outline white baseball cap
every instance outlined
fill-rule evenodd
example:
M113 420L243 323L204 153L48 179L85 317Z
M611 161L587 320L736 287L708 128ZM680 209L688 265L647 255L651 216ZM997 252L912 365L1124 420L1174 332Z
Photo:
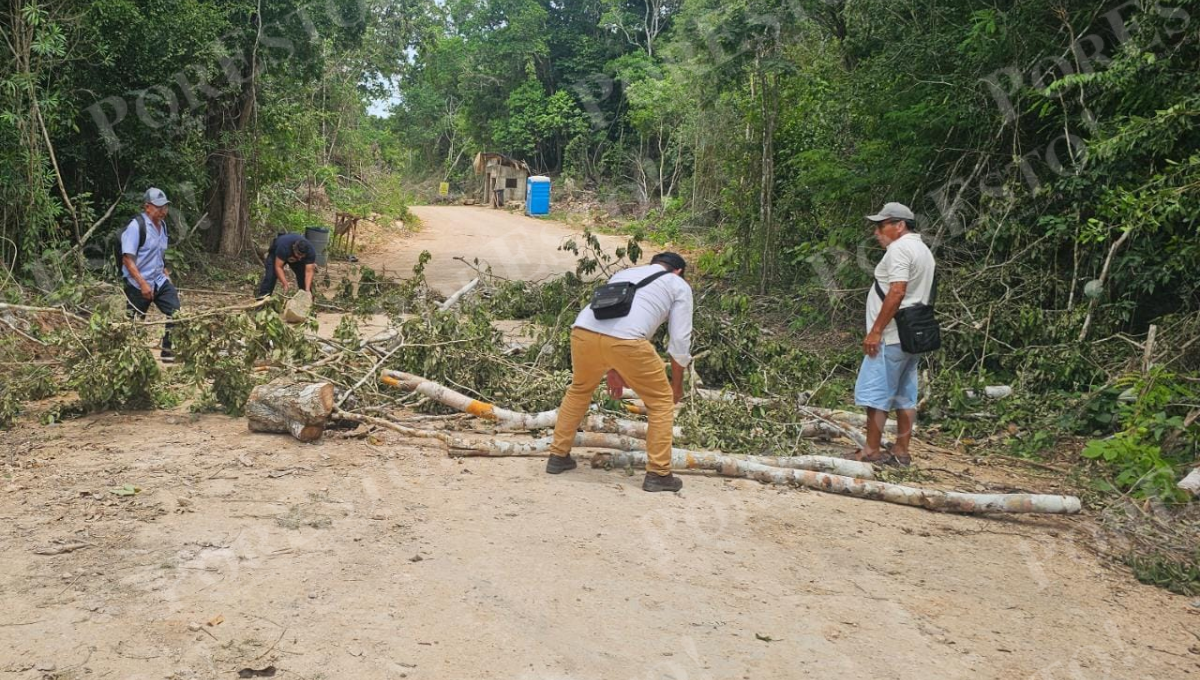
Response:
M906 206L897 202L890 202L885 204L878 214L866 216L866 219L873 222L881 222L887 220L915 220L915 214Z
M167 205L170 203L165 193L160 189L151 187L144 193L144 202L160 207Z

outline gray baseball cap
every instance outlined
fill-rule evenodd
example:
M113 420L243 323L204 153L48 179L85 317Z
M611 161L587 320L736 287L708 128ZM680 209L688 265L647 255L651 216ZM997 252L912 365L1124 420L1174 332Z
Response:
M167 205L170 203L165 193L160 189L151 187L144 193L144 202L160 207Z
M906 206L897 202L890 202L885 204L878 214L866 216L866 219L873 222L881 222L887 220L894 220L898 219L905 220L915 220L915 214Z

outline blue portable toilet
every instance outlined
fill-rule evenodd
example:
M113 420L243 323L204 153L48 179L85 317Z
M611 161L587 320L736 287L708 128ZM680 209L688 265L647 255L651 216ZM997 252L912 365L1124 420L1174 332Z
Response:
M551 179L545 176L532 176L527 179L526 204L526 214L533 216L544 216L549 214L550 208Z

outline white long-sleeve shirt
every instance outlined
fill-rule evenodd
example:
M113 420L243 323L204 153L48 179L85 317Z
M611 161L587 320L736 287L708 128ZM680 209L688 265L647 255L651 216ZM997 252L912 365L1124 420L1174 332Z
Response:
M693 296L691 288L683 278L672 273L659 278L637 291L629 315L613 319L597 320L589 305L581 311L573 326L616 338L650 340L664 321L669 321L668 329L669 333L668 353L679 364L686 367L691 361L690 349L693 326ZM637 283L663 270L663 265L651 264L622 270L611 277L608 283L631 282Z

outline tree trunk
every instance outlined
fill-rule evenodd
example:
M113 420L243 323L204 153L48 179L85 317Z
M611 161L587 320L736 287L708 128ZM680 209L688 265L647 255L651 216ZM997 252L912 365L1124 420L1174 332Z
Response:
M721 464L692 455L696 460L687 460L686 469L716 469L722 476L743 477L778 485L801 486L827 492L918 507L936 511L970 514L997 513L1024 513L1077 514L1081 508L1080 500L1072 496L1021 494L973 494L925 489L808 470L779 468L726 458ZM642 452L622 452L593 458L592 466L631 467L637 468L646 465L646 454ZM678 453L674 453L672 463L674 469Z
M736 474L729 472L726 476L749 476L744 472L757 466L818 471L862 479L874 479L874 469L871 464L825 456L751 456L739 457L712 452L672 448L672 468L679 470L710 470L723 472L741 470ZM457 437L443 439L451 449L451 455L462 457L518 457L547 455L554 438L548 437L527 441L514 441ZM576 435L574 446L580 448L609 449L625 452L620 454L599 454L600 465L609 465L615 456L627 455L642 456L639 466L644 465L644 441L615 434L603 434L591 432L581 432Z
M241 254L249 240L249 211L244 157L240 149L233 147L224 150L224 168L222 173L223 185L221 189L224 201L221 217L222 230L218 253L223 255L236 256Z
M293 383L285 378L254 388L250 395L245 408L250 430L256 432L289 433L298 440L305 442L315 441L321 437L334 407L334 389L332 383Z
M759 292L765 294L775 266L776 257L775 232L776 228L773 211L773 200L775 171L774 164L774 138L777 121L778 105L777 77L763 71L760 75L760 99L763 130L762 134L759 208L762 233L762 253Z
M250 64L243 65L241 76L242 88L233 99L224 105L214 102L211 106L206 135L216 142L216 149L209 157L209 174L212 181L207 203L208 213L215 221L215 228L209 231L205 239L205 245L208 250L227 256L240 256L251 242L250 217L250 198L247 181L247 163L244 151L245 135L255 117L257 89L252 57Z

